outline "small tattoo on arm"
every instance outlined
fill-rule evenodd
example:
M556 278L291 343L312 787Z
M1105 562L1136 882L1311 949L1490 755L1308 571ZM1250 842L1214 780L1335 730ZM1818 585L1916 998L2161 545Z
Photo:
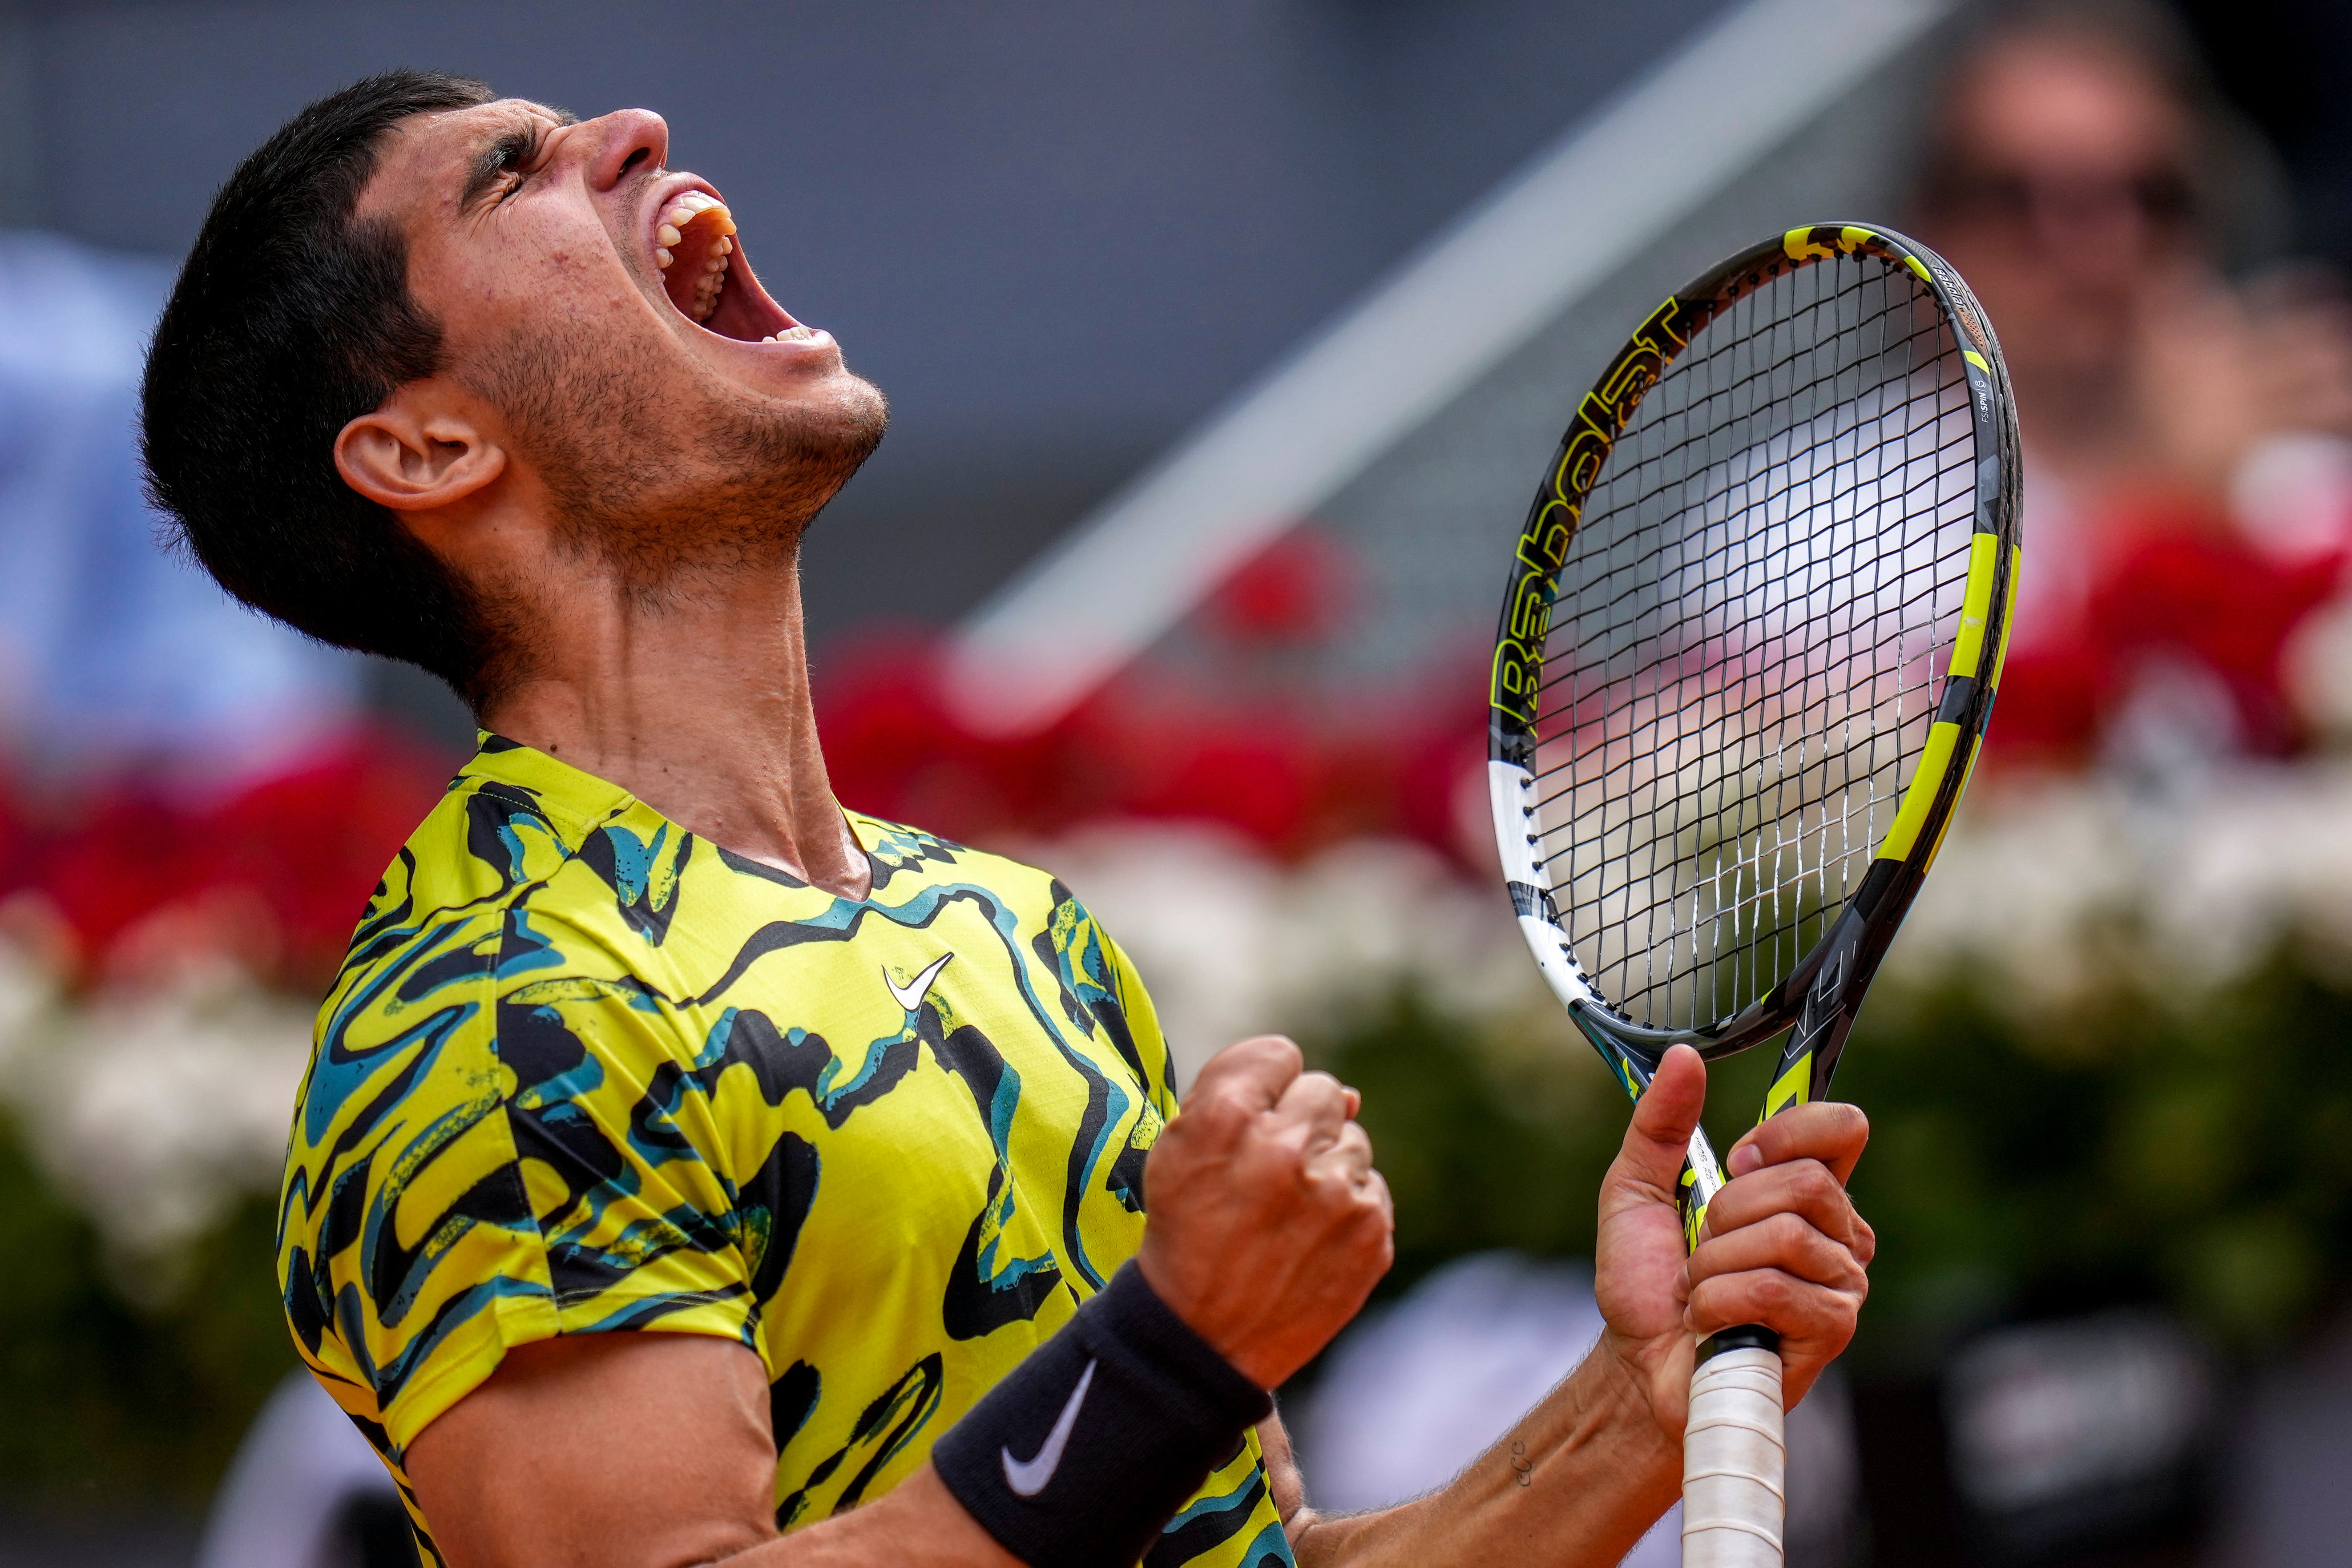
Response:
M1514 1440L1510 1445L1512 1458L1509 1462L1517 1476L1517 1484L1523 1488L1531 1487L1532 1461L1526 1458L1527 1446L1523 1440Z

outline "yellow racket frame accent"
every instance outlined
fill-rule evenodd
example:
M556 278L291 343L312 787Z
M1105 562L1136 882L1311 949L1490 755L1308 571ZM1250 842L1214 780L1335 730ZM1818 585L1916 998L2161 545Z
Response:
M1517 540L1489 680L1490 784L1506 879L1526 937L1549 983L1628 1092L1638 1098L1670 1045L1687 1042L1712 1058L1788 1035L1764 1107L1766 1115L1823 1095L1862 995L1939 847L1976 760L2005 659L2020 569L2019 462L2014 410L1998 344L1968 286L1933 251L1878 225L1832 222L1794 228L1728 259L1664 301L1641 322L1580 404L1541 483ZM1903 268L1924 285L1951 327L1966 375L1975 431L1977 510L1953 649L1928 732L1870 869L1815 947L1774 989L1731 1018L1704 1029L1658 1029L1637 1025L1595 992L1570 948L1545 871L1526 844L1538 697L1559 574L1570 554L1585 502L1640 402L1692 340L1729 304L1794 269L1861 253ZM1721 1177L1701 1135L1682 1184L1686 1234L1693 1237Z

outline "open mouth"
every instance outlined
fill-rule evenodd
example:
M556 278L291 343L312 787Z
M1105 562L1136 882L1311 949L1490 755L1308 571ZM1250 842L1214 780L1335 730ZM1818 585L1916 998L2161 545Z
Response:
M689 321L718 335L746 342L793 342L813 341L823 334L799 323L772 300L757 281L742 252L737 226L726 204L712 191L689 186L665 198L655 224L653 258L668 300Z

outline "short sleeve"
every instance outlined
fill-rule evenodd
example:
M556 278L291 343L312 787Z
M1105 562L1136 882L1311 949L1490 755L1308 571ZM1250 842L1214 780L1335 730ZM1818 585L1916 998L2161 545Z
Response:
M393 1455L492 1373L509 1348L565 1333L643 1329L719 1335L755 1347L753 1284L770 1225L736 1198L706 1086L697 1075L698 1031L604 958L598 944L515 908L418 934L411 951L373 968L362 997L331 998L293 1133L281 1260L289 1322L312 1369Z

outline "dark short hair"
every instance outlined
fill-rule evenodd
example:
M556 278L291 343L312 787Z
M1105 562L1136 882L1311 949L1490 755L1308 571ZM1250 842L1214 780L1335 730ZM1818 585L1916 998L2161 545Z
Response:
M411 662L438 675L478 708L495 646L489 618L465 583L386 510L349 488L333 463L332 446L345 423L379 406L401 384L436 374L443 346L439 324L409 296L404 240L390 221L354 218L385 132L408 115L481 105L494 96L483 82L404 68L370 77L306 107L242 163L216 195L159 322L145 368L142 420L149 492L180 542L234 596L323 642Z

